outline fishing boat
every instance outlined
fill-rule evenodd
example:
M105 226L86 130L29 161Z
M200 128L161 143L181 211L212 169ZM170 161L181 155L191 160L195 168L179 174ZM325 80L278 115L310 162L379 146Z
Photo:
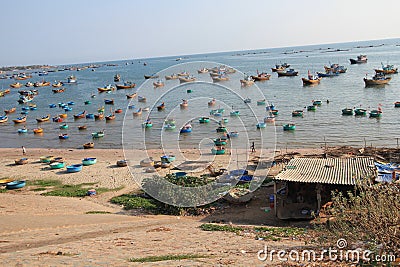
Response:
M250 98L246 98L245 100L244 98L244 103L251 103L251 99Z
M95 117L93 113L89 113L85 115L86 119L94 119Z
M180 129L180 133L188 133L192 132L192 128L191 124L187 124L185 125Z
M63 118L62 118L59 116L55 117L53 117L52 120L54 122L63 122Z
M210 111L210 115L216 115L217 114L222 115L223 114L225 110L222 108L218 109L214 109Z
M114 75L114 82L119 82L121 77L120 78L120 73L119 75L118 73Z
M359 108L357 108L354 110L355 116L366 116L367 110L365 109Z
M87 100L83 102L85 103L83 104L87 105L91 104L91 101L89 100Z
M260 122L256 124L256 128L259 129L266 128L266 123L264 122Z
M66 164L64 163L66 162L52 162L54 163L50 163L50 165L49 165L51 169L59 169L64 168Z
M303 117L303 110L295 110L293 111L292 112L292 117Z
M269 80L271 76L271 75L264 72L260 73L259 74L257 70L257 75L252 75L251 78L255 81L262 81Z
M365 83L365 86L371 86L380 85L384 85L389 83L391 79L391 77L384 77L386 76L382 73L377 73L370 79L369 79L366 77L363 79Z
M342 109L342 115L348 116L349 115L353 115L353 109L351 108L344 108L346 109Z
M156 88L163 87L165 85L164 82L163 82L160 80L156 81L158 82L153 82L153 86Z
M173 74L165 76L166 81L167 80L171 80L178 79L179 76L176 74Z
M219 138L213 139L214 145L219 146L223 146L227 144L227 139L228 141L227 137L223 138L225 137L221 137Z
M63 83L59 81L54 83L53 82L52 87L57 88L62 86L63 84Z
M219 120L219 124L221 125L225 124L229 122L229 119L227 118L222 118L220 122Z
M135 93L129 94L126 95L127 99L129 99L133 98L137 96L137 95L136 91Z
M118 89L128 89L133 88L137 85L136 84L130 81L126 81L122 84L115 84L117 90Z
M208 106L214 106L216 104L216 100L214 97L212 100L208 102Z
M209 123L210 122L210 118L208 117L202 117L200 118L199 119L199 123Z
M94 143L92 142L87 143L83 144L83 148L85 149L89 149L94 148Z
M395 68L394 65L389 65L388 63L385 67L382 62L381 65L382 65L382 69L375 69L375 72L378 73L382 73L386 75L395 74L399 73L398 72L398 68Z
M87 126L85 125L80 125L79 127L78 125L78 130L86 130L87 128Z
M69 135L65 133L63 134L59 134L59 139L68 139L69 137Z
M296 125L291 123L289 124L287 124L283 125L283 130L286 131L291 131L296 129Z
M10 84L10 87L14 88L18 88L22 87L22 84L18 82L17 82Z
M104 137L105 133L104 135L104 131L99 131L97 132L93 132L92 135L93 138L99 138Z
M103 106L97 109L99 110L96 110L100 113L104 113L105 109L105 107Z
M86 111L85 110L80 113L76 114L73 115L74 119L76 119L85 118L86 115Z
M266 103L266 99L261 99L263 100L257 100L257 105L265 105Z
M52 92L55 93L61 93L65 91L65 88L60 88L58 89L52 89Z
M281 72L285 71L286 67L277 64L277 65L274 66L276 67L271 68L272 72Z
M169 118L165 120L164 123L167 124L171 124L175 125L176 123L176 122L173 118Z
M104 103L107 105L114 105L114 99L104 99Z
M154 79L159 78L159 75L153 74L151 75L144 75L144 78L147 79Z
M278 77L287 76L297 76L298 74L298 72L293 69L288 69L290 70L282 71L277 71L278 75Z
M235 116L239 116L240 115L240 111L236 110L238 111L232 111L230 112L230 116L234 117Z
M179 77L179 79L180 83L191 82L197 81L196 80L196 78L192 76L186 76L184 77Z
M183 72L179 72L177 75L180 77L185 77L190 75L190 73L186 71L181 71Z
M51 84L52 83L42 80L44 81L38 82L36 82L32 85L35 87L41 87L50 86Z
M22 94L17 102L21 104L25 103L30 102L33 100L33 96L31 95L26 95L28 96L23 95Z
M308 106L307 107L307 111L316 111L316 105L310 105Z
M173 130L177 127L176 126L175 124L170 124L168 123L164 125L164 129L167 130Z
M148 119L142 124L142 128L151 128L153 125L150 119Z
M116 163L117 166L120 167L126 167L128 165L127 160L123 159L125 160L118 160Z
M241 86L244 87L253 85L255 80L252 77L252 76L245 75L243 79L240 80Z
M94 115L95 120L100 120L104 119L104 113L99 113Z
M6 116L0 116L0 123L4 123L8 121L8 116L4 115Z
M225 147L223 146L217 146L211 149L211 153L214 155L221 155L225 154Z
M98 87L97 90L98 88L98 92L102 93L103 92L110 92L115 90L115 87L110 84L107 85L103 87Z
M6 189L10 190L23 188L26 184L26 181L22 180L16 180L11 182L10 182L6 184Z
M106 116L105 117L106 121L110 121L115 119L116 117L114 112Z
M84 158L82 161L82 165L85 166L93 165L97 163L97 158L89 157L88 158Z
M44 129L43 131L43 128L37 128L33 129L34 134L38 134L43 133Z
M175 161L176 158L175 155L164 155L160 157L162 163L167 162L167 163L171 163L171 162Z
M46 155L48 156L41 156L39 159L40 162L43 163L50 163L54 158L54 156L50 155Z
M133 112L133 116L138 116L142 114L142 108L141 108L137 109L137 110Z
M308 74L307 78L302 77L303 86L312 85L314 85L319 84L322 78L311 74L309 70L308 73Z
M275 116L277 116L279 114L279 110L273 109L275 110L271 110L270 113Z
M146 102L147 101L146 97L138 96L138 102Z
M65 123L61 125L58 127L61 129L68 129L69 128L68 124Z
M28 163L28 158L19 158L21 159L17 159L14 161L16 165L23 165Z
M72 111L72 107L65 106L63 107L64 111L69 112L67 111Z
M399 106L400 108L400 101L398 101L394 103L394 107L398 108Z
M63 84L71 85L72 84L77 84L77 80L75 76L73 75L69 75L71 76L67 77L67 82Z
M184 108L188 107L188 100L184 99L182 99L182 103L180 103L180 108Z
M230 78L226 75L219 75L217 76L212 76L213 83L214 82L228 81L229 79Z
M208 69L203 67L202 69L197 70L198 74L201 74L208 73L209 70Z
M347 69L347 68L343 66L338 64L339 63L333 63L335 64L331 64L330 67L326 66L324 66L324 68L327 74L329 72L336 73L346 73Z
M7 110L4 110L5 114L15 113L14 112L16 111L16 107L13 107Z
M324 77L332 77L339 76L339 72L327 71L326 73L318 72L317 71L317 76L321 78Z
M157 105L157 110L160 111L164 110L165 108L165 104L163 101L158 107Z
M75 165L70 165L66 167L68 173L73 173L82 171L82 169L83 165L81 164L73 164Z
M26 116L22 116L24 117L19 117L13 120L13 121L15 124L22 123L26 122L26 118L27 120Z
M8 178L2 178L4 179L0 179L0 186L3 185L4 185L10 182L14 181L14 179Z
M366 55L361 55L357 56L357 59L349 59L351 64L358 64L367 63L367 59L368 60Z
M121 109L116 109L115 112L117 114L119 114L123 112L123 110Z
M223 126L219 126L216 130L216 132L220 133L224 133L227 132L227 128Z
M32 87L34 84L31 82L27 82L26 84L25 82L25 87Z
M40 118L36 118L36 121L39 122L45 122L50 120L50 114L47 115Z
M378 109L379 110L371 110L369 114L371 118L372 117L377 118L382 116L382 111Z
M270 123L275 122L275 116L268 116L264 118L264 122L266 123Z
M29 132L28 131L28 129L26 128L20 128L22 129L18 129L17 132L20 134Z
M312 102L314 106L321 106L322 105L322 101L320 100L313 100Z
M239 133L235 131L231 131L233 132L229 132L229 136L230 138L234 137L238 137L239 135Z

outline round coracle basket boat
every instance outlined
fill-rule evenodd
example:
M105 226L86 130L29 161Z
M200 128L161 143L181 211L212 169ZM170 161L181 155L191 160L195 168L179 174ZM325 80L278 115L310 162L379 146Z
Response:
M140 166L143 167L149 167L154 166L154 160L151 158L146 158L148 159L144 159L140 161Z

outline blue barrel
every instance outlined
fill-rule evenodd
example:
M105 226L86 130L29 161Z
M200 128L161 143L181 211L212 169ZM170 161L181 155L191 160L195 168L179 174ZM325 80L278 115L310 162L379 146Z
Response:
M274 195L272 194L268 196L270 197L269 198L270 208L274 208Z

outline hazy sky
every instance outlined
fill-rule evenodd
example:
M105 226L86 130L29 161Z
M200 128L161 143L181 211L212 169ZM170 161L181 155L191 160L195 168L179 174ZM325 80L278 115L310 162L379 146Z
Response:
M332 1L314 0L289 0L285 1L273 0L195 0L113 0L19 0L7 1L1 2L0 17L2 36L0 43L0 66L36 64L63 64L127 59L201 53L329 43L392 38L400 38L399 0L385 0L381 6L376 0L336 0Z

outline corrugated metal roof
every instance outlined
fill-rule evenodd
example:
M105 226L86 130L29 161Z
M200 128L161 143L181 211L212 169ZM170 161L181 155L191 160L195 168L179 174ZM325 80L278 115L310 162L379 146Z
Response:
M353 158L329 158L325 159L301 158L295 158L291 160L286 167L287 168L275 177L276 180L280 180L296 182L313 183L338 184L347 185L354 185L356 180L355 179L365 178L376 175L376 170L373 158L365 157L357 157Z

